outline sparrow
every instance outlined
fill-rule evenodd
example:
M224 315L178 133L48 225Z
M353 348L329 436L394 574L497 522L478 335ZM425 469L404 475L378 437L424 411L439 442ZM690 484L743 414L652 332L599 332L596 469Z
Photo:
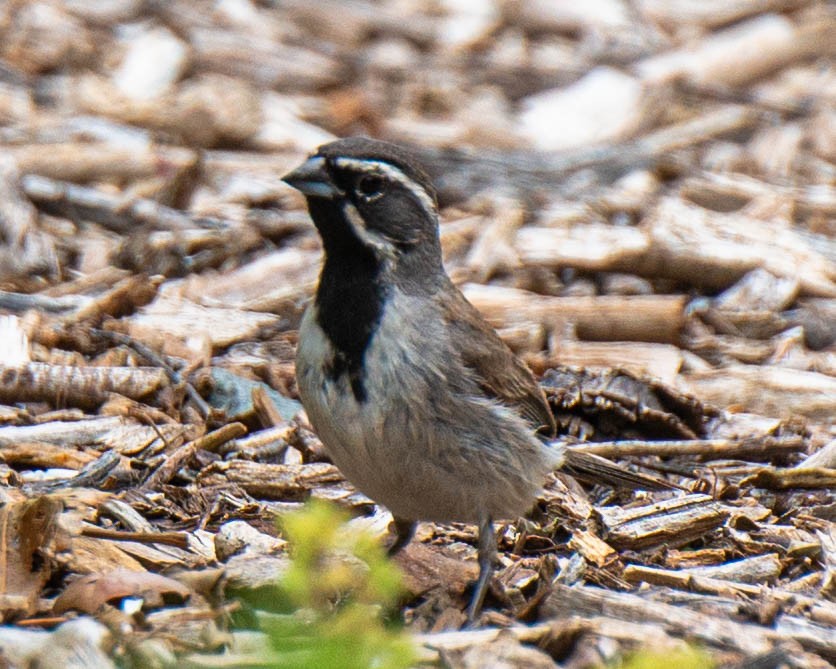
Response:
M282 179L305 195L309 213L322 241L324 258L314 299L306 309L299 328L296 368L298 392L309 419L334 463L357 489L392 512L396 537L389 553L395 553L410 541L417 521L460 522L477 524L479 575L468 611L468 621L473 622L481 609L496 558L495 519L515 519L530 509L550 472L560 469L592 481L652 489L667 487L661 480L634 473L604 459L547 440L555 435L555 420L546 397L531 371L507 346L449 278L442 264L436 192L425 171L407 150L386 142L355 136L327 143Z

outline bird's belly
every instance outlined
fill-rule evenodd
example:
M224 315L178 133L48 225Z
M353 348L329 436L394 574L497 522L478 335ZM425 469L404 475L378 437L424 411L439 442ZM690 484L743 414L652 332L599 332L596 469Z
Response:
M551 456L517 414L487 399L452 391L446 379L451 356L429 352L414 345L408 346L395 334L386 338L387 347L374 342L366 352L365 369L378 372L364 376L364 398L356 398L347 374L333 376L323 362L330 359L329 342L308 314L300 330L300 352L297 358L297 383L308 417L334 462L350 482L370 498L388 508L394 515L411 520L478 522L487 515L496 518L513 518L528 511L552 466ZM440 360L436 368L428 363L432 359Z
M530 508L552 466L543 446L534 438L524 443L503 443L500 435L492 445L464 426L443 425L434 417L422 415L421 399L404 397L390 391L384 401L371 393L365 403L354 400L346 380L321 377L316 384L306 383L300 378L299 389L310 420L332 459L349 481L370 498L386 507L396 516L414 520L478 522L486 515L496 518L514 518Z

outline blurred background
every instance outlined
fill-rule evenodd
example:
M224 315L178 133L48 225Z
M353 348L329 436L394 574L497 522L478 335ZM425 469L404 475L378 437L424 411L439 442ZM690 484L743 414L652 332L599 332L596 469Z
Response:
M523 621L558 621L525 638L552 653L546 663L532 645L511 666L608 666L647 638L664 651L694 634L723 667L780 666L750 657L782 642L800 666L823 667L834 660L836 394L836 4L823 0L284 0L0 0L0 372L0 519L3 525L0 619L27 623L0 631L36 635L67 619L59 611L101 612L104 603L144 597L143 610L106 608L110 626L130 644L164 640L165 662L141 655L135 666L176 666L175 652L228 645L223 621L239 604L218 605L239 591L271 587L289 566L273 520L310 497L336 501L382 537L389 519L342 479L298 414L293 365L298 319L315 286L322 251L301 197L280 178L320 144L339 136L363 134L411 146L437 184L445 263L454 281L543 380L563 433L593 441L636 439L647 463L689 485L688 502L635 497L626 516L610 493L582 495L553 479L539 503L547 524L533 530L505 524L501 532L503 605ZM411 601L404 617L415 632L458 628L476 539L471 527L424 524L413 547L423 553L405 564ZM683 569L712 567L720 580L734 559L733 588L715 579L700 592ZM80 641L77 627L39 640L48 654ZM204 573L187 586L153 578L176 567ZM624 594L639 581L666 585L661 600ZM625 520L638 506L655 515L638 537ZM476 632L482 655L461 666L493 666L497 652ZM87 575L103 591L89 596L67 586ZM616 458L621 443L583 445ZM163 595L188 599L183 609L163 608ZM106 635L94 625L87 646L98 648ZM0 655L29 644L0 639ZM71 667L63 655L39 667ZM513 623L497 610L491 625ZM33 532L15 531L37 516Z
M511 344L540 371L553 364L624 365L694 391L723 406L738 403L761 411L820 413L831 409L804 397L787 409L781 383L747 370L728 390L711 375L717 368L764 363L832 375L836 244L836 11L832 3L810 0L524 2L512 0L206 2L36 0L0 3L0 150L7 196L0 204L0 286L24 293L91 295L133 273L156 276L143 313L124 307L125 329L178 354L205 356L253 335L267 320L288 334L288 364L296 320L317 276L318 244L298 196L279 177L316 146L337 136L363 134L411 145L438 184L446 265ZM196 307L239 309L248 325L227 333Z

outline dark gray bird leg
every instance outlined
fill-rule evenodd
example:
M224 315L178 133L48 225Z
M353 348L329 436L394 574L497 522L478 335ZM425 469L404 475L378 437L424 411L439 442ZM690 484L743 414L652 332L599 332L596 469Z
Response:
M497 557L497 547L492 520L490 516L486 516L479 524L478 551L479 575L471 602L467 614L468 624L472 624L478 616L485 598Z
M395 540L389 548L387 552L390 557L398 553L402 548L408 544L414 535L417 524L415 521L407 520L393 516L393 523L395 534Z

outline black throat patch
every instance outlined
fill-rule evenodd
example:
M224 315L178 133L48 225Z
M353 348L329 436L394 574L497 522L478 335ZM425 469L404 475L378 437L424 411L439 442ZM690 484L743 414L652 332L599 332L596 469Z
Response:
M387 291L380 280L381 265L371 251L355 238L342 238L337 249L326 241L326 255L315 300L317 308L317 321L335 349L334 359L326 363L325 374L333 380L337 380L346 374L355 400L362 403L367 400L364 363L365 354L382 316Z

